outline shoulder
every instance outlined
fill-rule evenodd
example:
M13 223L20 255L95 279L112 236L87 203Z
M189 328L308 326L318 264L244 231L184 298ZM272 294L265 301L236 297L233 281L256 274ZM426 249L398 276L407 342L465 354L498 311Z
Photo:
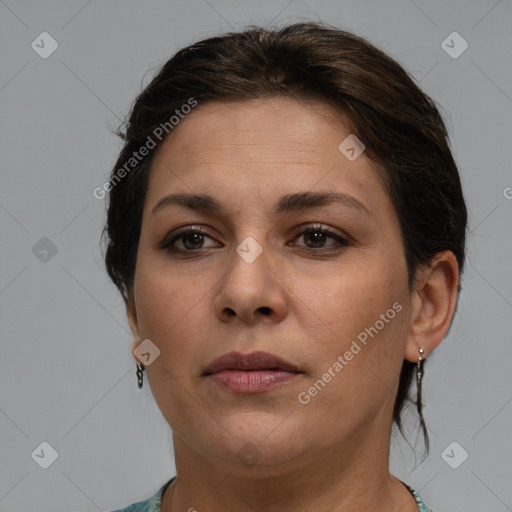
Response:
M156 493L151 497L149 499L132 504L124 508L113 511L112 512L161 512L161 503L164 492L170 484L176 477L173 478L160 487Z

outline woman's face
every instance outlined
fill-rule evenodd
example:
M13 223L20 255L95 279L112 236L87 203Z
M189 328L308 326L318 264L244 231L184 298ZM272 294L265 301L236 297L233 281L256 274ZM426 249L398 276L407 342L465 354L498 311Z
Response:
M374 167L363 152L358 158L349 141L338 147L350 134L343 117L319 103L306 105L289 99L277 98L234 103L211 102L197 107L177 125L155 155L145 200L134 287L134 311L128 310L130 325L138 343L147 338L159 348L161 354L145 368L157 404L174 432L176 442L206 459L224 461L252 460L265 467L302 462L339 451L345 454L356 451L360 440L381 447L388 444L392 411L408 336L410 313L406 265L398 218ZM260 351L270 353L294 365L300 373L231 371L205 376L206 368L218 357L233 351L244 354ZM170 194L211 197L219 208L209 208L211 201L189 200L188 206L173 200L154 207ZM201 228L202 234L175 235L192 227ZM271 387L264 383L281 379Z

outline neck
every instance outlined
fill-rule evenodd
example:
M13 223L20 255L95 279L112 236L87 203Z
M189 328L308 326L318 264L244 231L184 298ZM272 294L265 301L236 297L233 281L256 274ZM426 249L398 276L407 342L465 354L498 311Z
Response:
M238 461L208 458L194 450L178 435L173 433L177 478L167 489L162 500L162 512L197 511L221 512L227 508L241 512L253 512L257 510L285 510L289 512L303 512L307 510L338 512L352 512L375 509L385 512L417 512L417 506L411 494L398 480L389 473L388 465L389 453L389 437L383 442L369 442L366 434L363 446L358 439L350 439L338 448L332 446L322 450L316 447L285 463L273 464L259 463L249 467ZM382 439L382 434L374 439Z

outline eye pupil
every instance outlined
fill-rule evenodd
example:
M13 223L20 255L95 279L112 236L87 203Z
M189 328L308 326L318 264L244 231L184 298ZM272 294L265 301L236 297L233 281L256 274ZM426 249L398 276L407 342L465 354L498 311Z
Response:
M182 239L184 247L191 250L200 248L203 242L203 235L199 233L190 233L186 235L182 237ZM193 239L192 243L192 247L186 242L191 240L192 239ZM198 246L194 246L196 243Z
M313 246L314 244L315 248L320 241L319 247L324 245L326 236L326 234L319 231L311 231L304 234L305 240L309 239L313 241Z

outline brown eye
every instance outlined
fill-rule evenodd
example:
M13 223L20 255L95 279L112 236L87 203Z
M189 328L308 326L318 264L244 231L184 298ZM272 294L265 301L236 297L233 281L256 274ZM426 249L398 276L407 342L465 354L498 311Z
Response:
M206 237L207 238L211 239L201 228L193 227L181 231L175 234L169 239L165 240L161 245L161 248L170 252L183 253L188 252L190 253L197 252L204 248L203 245ZM176 245L177 241L182 247Z
M183 246L188 250L200 249L204 241L204 235L199 233L191 232L186 234L179 237L182 241Z
M349 242L343 237L338 234L331 231L320 226L313 226L302 231L297 238L303 237L306 247L315 250L315 249L332 248L349 245ZM334 240L337 243L325 245L328 239Z
M216 243L209 246L204 245L206 239L214 240L199 227L188 227L164 240L160 246L160 248L170 253L187 255L199 254L202 250L214 247L219 247L220 245ZM349 245L349 241L341 235L319 225L309 227L300 232L294 239L304 239L304 245L298 243L298 246L311 250L313 252L325 252L331 250L338 250ZM335 243L328 243L329 239Z
M327 235L326 233L319 230L311 230L306 232L302 235L307 246L313 248L324 247L326 242L328 238L332 238ZM308 243L310 241L311 245Z

